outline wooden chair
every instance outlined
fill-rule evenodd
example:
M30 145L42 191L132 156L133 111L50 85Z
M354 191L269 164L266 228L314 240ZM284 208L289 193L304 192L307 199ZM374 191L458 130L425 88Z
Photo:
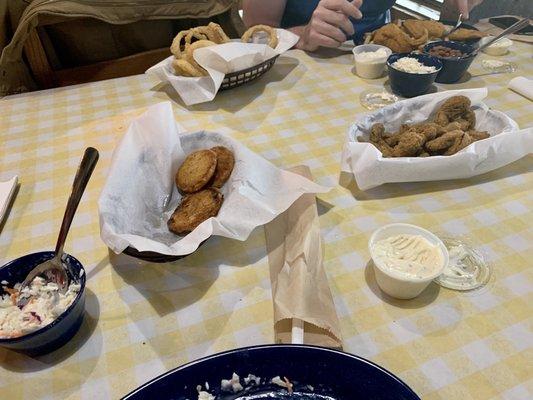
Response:
M39 89L44 89L72 85L80 83L92 82L144 73L147 69L170 55L169 47L147 51L120 58L77 67L53 70L38 32L35 28L30 34L24 46L24 53ZM230 22L237 32L243 33L244 25L238 13L238 7L233 7L229 15Z

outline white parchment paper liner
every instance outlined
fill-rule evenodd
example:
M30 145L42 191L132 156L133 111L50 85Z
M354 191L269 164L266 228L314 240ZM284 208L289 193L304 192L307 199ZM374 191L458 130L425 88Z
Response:
M172 66L173 55L169 57L148 69L146 73L155 76L163 82L169 83L176 91L186 105L190 105L212 101L217 94L226 73L238 71L252 67L275 56L283 53L295 45L300 40L298 36L289 31L281 29L276 29L279 43L274 50L266 44L256 43L243 43L239 40L219 45L198 49L194 53L195 60L208 71L208 76L195 78L191 77L176 76Z
M184 255L193 252L206 238L216 235L245 241L253 229L270 221L285 210L304 193L326 193L329 188L318 185L302 176L280 169L233 139L218 133L201 131L192 133L184 133L176 123L170 102L164 102L152 106L132 123L114 151L107 179L98 202L102 241L118 254L130 245L140 251L150 251L170 255ZM205 221L187 236L181 237L169 232L166 222L182 198L174 183L175 173L187 155L196 150L216 146L223 145L233 150L236 160L235 167L229 180L222 189L225 199L218 216Z
M492 110L482 101L487 95L487 88L439 92L401 101L361 117L350 127L343 150L341 164L342 171L353 173L359 188L365 190L390 182L404 182L427 181L467 178L499 168L523 157L533 151L533 128L520 130L516 122L504 113ZM470 98L476 115L476 130L488 131L491 137L482 141L478 141L452 156L384 158L379 150L369 143L361 143L356 140L360 136L367 138L371 127L374 123L381 122L389 132L398 130L401 124L422 122L433 116L435 110L448 98L455 95L463 95Z

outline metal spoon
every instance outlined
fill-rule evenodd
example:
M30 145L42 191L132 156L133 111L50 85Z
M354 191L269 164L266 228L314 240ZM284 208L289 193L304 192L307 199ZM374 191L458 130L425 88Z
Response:
M72 191L69 198L57 240L54 257L38 265L30 272L22 283L20 291L29 285L38 275L43 275L49 280L56 283L59 287L59 292L65 294L71 281L77 282L79 278L73 274L62 260L64 244L75 213L85 189L95 167L99 157L99 152L95 149L90 147L85 150L83 158L79 166L73 182ZM19 296L18 306L28 298Z
M529 18L524 18L504 30L498 35L484 44L479 47L472 52L465 55L461 56L461 58L474 56L478 54L481 50L489 46L496 41L503 37L514 33L520 30L529 25Z
M446 37L447 37L452 33L458 29L462 23L462 17L463 13L459 14L457 23L456 24L446 35Z

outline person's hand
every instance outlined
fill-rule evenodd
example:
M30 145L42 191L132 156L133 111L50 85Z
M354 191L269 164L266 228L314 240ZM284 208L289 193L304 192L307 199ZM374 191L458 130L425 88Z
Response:
M476 6L481 3L482 3L483 0L451 0L450 3L455 8L463 15L463 19L466 20L469 18L469 12Z
M304 27L297 47L304 50L313 51L321 46L328 47L338 47L342 43L347 40L347 36L354 35L354 27L349 17L359 19L363 16L359 9L363 0L355 0L351 1L345 0L321 0L312 15L311 19L308 24Z

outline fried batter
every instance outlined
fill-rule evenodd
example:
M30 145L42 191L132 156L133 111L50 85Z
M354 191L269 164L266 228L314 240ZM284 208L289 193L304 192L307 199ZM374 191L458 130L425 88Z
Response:
M448 37L449 40L458 41L463 41L468 40L479 39L485 36L486 36L486 34L482 32L473 29L459 28L458 29L451 33Z
M464 132L460 130L456 130L447 132L433 140L429 141L425 144L425 148L431 152L437 152L445 150L452 146L457 138L461 138Z
M429 123L425 122L427 123L423 123L417 124L412 126L412 129L414 129L419 133L423 134L425 138L426 141L429 141L433 139L437 136L438 129L439 127L437 124L433 123Z
M424 20L408 19L403 22L402 26L408 34L416 38L422 37L424 33L423 29L427 30L429 39L433 39L442 38L445 33L445 26L441 23L437 21L429 20Z
M250 42L251 39L253 39L253 35L258 32L266 32L269 38L268 43L267 43L271 48L275 48L278 44L278 40L277 33L276 29L271 27L267 25L256 25L249 28L242 36L241 40L246 43Z
M385 157L392 157L392 147L388 145L388 143L384 139L387 135L384 128L384 125L380 123L375 123L371 128L368 142L372 143L382 154Z
M385 25L377 30L373 32L373 36L372 39L373 43L378 44L385 46L389 48L394 52L399 53L410 52L416 48L412 43L412 38L407 35L399 26L393 23L390 23Z
M371 128L369 138L371 143L372 142L376 142L380 141L385 133L385 129L383 124L381 123L375 123Z
M193 65L186 60L182 59L175 59L172 61L172 65L176 74L176 75L188 77L201 77L207 75L207 71L200 67L196 63L197 67Z
M470 136L469 134L465 133L459 138L457 138L450 148L448 148L444 154L445 155L452 155L456 153L469 145L474 141Z
M490 134L487 133L489 132L483 131L470 130L465 133L467 133L476 141L485 139L490 137Z
M203 70L203 68L194 60L193 55L195 50L200 48L213 46L217 44L213 42L208 40L200 40L185 46L185 53L186 51L185 59L192 65L196 68Z
M437 111L435 117L434 122L439 125L444 127L445 126L452 122L459 122L461 125L461 129L466 130L475 128L475 113L470 109L471 105L470 100L464 96L453 96L445 101Z
M217 146L209 149L217 154L217 163L215 173L213 177L211 185L216 188L221 188L229 178L233 170L235 162L234 156L232 152L227 148L223 146Z
M203 188L213 177L217 166L217 155L214 151L208 150L200 150L190 154L185 160L179 168L175 178L175 183L180 190L186 193L190 193L195 192Z
M420 152L426 140L423 134L420 133L413 129L402 134L398 143L392 150L392 157L405 157L414 156Z
M474 129L476 120L474 112L470 109L471 104L469 99L464 96L454 96L449 98L437 109L433 120L412 124L402 124L396 133L386 131L382 123L374 123L370 130L368 142L372 143L377 149L381 151L384 157L427 157L437 155L452 155L478 140L487 139L490 135L486 132L481 132ZM365 141L359 138L359 141Z
M169 230L177 234L182 234L190 232L203 222L209 218L217 215L223 202L223 195L216 188L209 188L199 192L187 195L183 197L182 201L176 209L167 223Z
M170 48L171 53L179 60L182 56L182 50L181 52L182 46L182 40L189 34L190 30L183 30L185 31L180 31L174 38Z
M225 43L230 42L231 39L228 37L220 25L216 23L212 22L210 22L207 27L208 29L208 39L218 44L221 44Z

